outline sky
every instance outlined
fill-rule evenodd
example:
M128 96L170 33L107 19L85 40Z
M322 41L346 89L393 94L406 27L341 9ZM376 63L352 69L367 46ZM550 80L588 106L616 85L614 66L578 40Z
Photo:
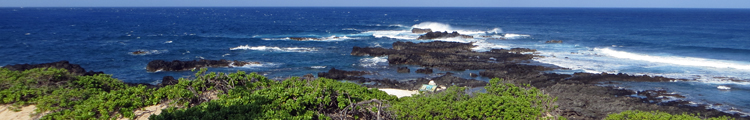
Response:
M607 8L750 8L750 0L0 0L0 7L584 7Z

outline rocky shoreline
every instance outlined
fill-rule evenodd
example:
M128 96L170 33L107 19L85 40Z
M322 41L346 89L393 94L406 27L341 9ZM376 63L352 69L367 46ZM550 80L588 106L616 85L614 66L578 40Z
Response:
M640 76L624 74L593 73L557 74L543 72L561 68L526 64L536 56L532 54L522 54L536 51L528 48L494 49L484 52L471 51L472 43L463 43L435 41L425 43L397 42L393 43L393 48L371 47L353 47L351 55L360 56L388 56L388 62L392 65L416 65L424 68L416 70L416 73L433 74L432 68L460 71L467 70L480 70L480 73L472 73L472 75L490 78L501 78L508 82L531 85L558 99L556 103L559 107L557 114L570 119L585 120L601 119L610 114L622 112L627 110L658 111L674 114L695 113L708 117L725 116L731 116L740 120L746 120L750 118L726 113L700 105L696 106L692 105L687 101L676 101L662 102L664 96L681 97L677 94L672 94L662 91L636 91L607 87L598 86L598 84L613 81L658 82L680 81L680 79L646 76ZM415 90L432 80L441 86L483 87L488 82L472 79L467 79L455 76L451 73L436 73L440 77L426 78L419 78L415 80L404 81L385 79L371 79L362 76L374 73L367 71L349 71L332 68L328 71L318 73L317 77L348 80L361 83L365 86L375 88L389 88ZM159 70L170 71L176 71L207 67L228 67L259 63L224 60L211 60L175 61L170 62L161 60L155 60L148 63L147 70L151 72ZM12 70L26 70L34 68L42 68L51 67L68 69L72 73L83 75L103 74L103 72L86 71L78 65L63 61L51 63L37 64L10 65L2 67ZM157 87L177 83L172 76L165 76L161 85L150 87ZM315 76L305 74L305 78L310 79ZM630 97L634 95L646 96L642 98Z
M395 42L392 49L382 48L369 48L354 47L350 55L365 56L388 56L388 62L392 65L416 65L427 68L438 68L462 71L463 70L481 70L479 76L493 78L497 77L516 84L528 84L538 88L553 96L558 98L559 111L556 112L566 118L584 120L603 119L606 115L631 110L656 111L656 110L673 114L692 113L707 117L726 116L731 116L737 119L750 119L739 115L725 113L714 109L709 109L703 105L694 106L685 101L679 101L661 102L664 96L680 97L680 95L657 91L636 91L597 86L600 83L611 81L658 82L680 81L680 79L622 74L614 74L602 73L598 74L586 73L565 74L545 73L544 71L559 69L552 67L524 64L536 56L529 54L520 54L526 52L535 52L531 49L515 48L510 50L496 49L485 52L477 52L471 51L472 43L461 43L436 41L424 43ZM375 82L369 87L388 88L413 89L415 85L427 84L428 79L421 79L403 82L396 82L392 80L380 80L358 79L359 82ZM447 85L459 83L459 86L474 87L483 86L477 80L457 78L452 78L449 72L440 77L432 78L441 85ZM629 97L632 95L647 96L643 98Z

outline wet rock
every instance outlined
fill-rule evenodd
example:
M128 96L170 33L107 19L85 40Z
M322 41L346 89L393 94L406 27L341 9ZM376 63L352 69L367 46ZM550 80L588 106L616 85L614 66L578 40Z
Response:
M514 53L519 54L529 52L536 52L536 50L535 49L523 48L512 48L508 50L506 49L502 49L503 48L499 49L494 49L490 50L490 52L505 53Z
M475 52L470 49L474 47L471 43L446 42L438 41L433 42L420 43L404 42L393 42L393 49L375 48L364 48L354 47L351 55L377 55L388 56L388 60L389 64L419 65L423 67L439 67L454 70L479 69L492 69L498 67L504 66L504 64L519 62L532 59L535 55L512 53L507 52L509 51L502 51L498 52L498 50L485 52Z
M428 32L424 35L422 35L416 39L419 40L430 40L434 39L449 38L457 37L464 38L473 38L473 36L463 35L462 35L455 31L451 33L449 33L446 31L443 32L437 31L433 32Z
M426 29L414 28L410 31L413 33L417 33L420 34L425 33L432 32L432 30L428 28Z
M99 71L98 72L92 71L87 71L79 65L77 64L71 64L67 61L61 61L49 63L33 64L17 64L4 66L1 68L5 68L9 70L18 71L23 71L36 68L52 68L65 69L72 74L81 75L87 76L99 74L104 74L103 72Z
M137 51L131 52L131 54L138 55L142 54L146 54L149 52L139 50Z
M174 85L179 83L179 81L172 76L164 76L161 83L161 86Z
M362 81L369 80L361 76L364 75L370 74L369 72L361 71L350 71L340 70L333 68L332 68L327 72L320 72L318 73L318 77L322 77L331 79L344 80L357 80Z
M560 40L550 40L548 41L544 42L546 43L561 43L564 41Z
M431 68L425 68L421 69L417 69L415 72L417 73L430 74L434 73L433 72L433 69Z
M400 73L410 73L410 69L407 67L398 67L397 72Z
M478 77L478 74L473 73L469 73L469 76L472 77Z
M151 72L160 71L158 70L167 71L181 71L207 67L225 67L238 66L242 66L250 64L260 64L257 62L247 62L234 60L234 61L227 60L221 59L223 60L208 60L202 59L200 60L186 61L174 60L170 62L162 60L154 60L148 63L147 68L146 66L147 71Z

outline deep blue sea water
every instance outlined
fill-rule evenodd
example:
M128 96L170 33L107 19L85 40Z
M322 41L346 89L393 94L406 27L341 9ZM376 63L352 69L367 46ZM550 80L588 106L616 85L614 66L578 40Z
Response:
M139 83L158 83L163 76L188 77L193 75L192 71L174 72L146 72L145 67L150 60L168 60L222 59L261 62L261 65L240 66L232 68L211 68L210 71L225 72L244 71L261 73L276 79L326 71L331 68L372 71L378 73L367 77L403 80L437 76L437 74L428 75L396 73L397 65L388 65L385 57L349 56L352 47L390 47L396 41L425 42L414 40L420 35L409 33L411 28L429 28L440 31L453 31L478 37L474 39L443 39L439 41L474 42L476 51L484 51L493 48L505 48L520 47L538 49L538 54L546 57L534 59L538 62L566 67L572 70L549 71L561 73L586 72L598 73L602 72L660 76L689 79L689 82L645 83L624 83L620 86L632 89L663 89L688 96L687 100L702 104L724 104L716 107L728 111L733 107L743 112L750 112L750 23L750 9L653 9L583 8L278 8L265 8L0 8L0 66L27 63L34 64L66 60L90 70L102 71L126 82ZM287 37L311 37L324 39L321 41L293 41ZM449 71L465 77L476 70L463 71ZM489 35L507 40L484 39L478 36ZM544 44L548 40L563 40L563 44ZM144 55L135 55L130 53L138 50L150 52ZM718 90L719 85L731 87L731 90ZM490 33L502 33L504 36Z

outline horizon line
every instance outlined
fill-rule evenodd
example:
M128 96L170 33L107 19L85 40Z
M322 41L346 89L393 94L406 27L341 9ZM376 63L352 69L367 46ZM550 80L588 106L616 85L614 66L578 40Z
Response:
M12 6L0 6L0 8L599 8L632 9L693 9L750 9L750 8L743 8L739 7L735 8L734 7L724 8L700 7L503 7L499 6L495 7L485 6L472 7L464 6L32 6L28 7Z

